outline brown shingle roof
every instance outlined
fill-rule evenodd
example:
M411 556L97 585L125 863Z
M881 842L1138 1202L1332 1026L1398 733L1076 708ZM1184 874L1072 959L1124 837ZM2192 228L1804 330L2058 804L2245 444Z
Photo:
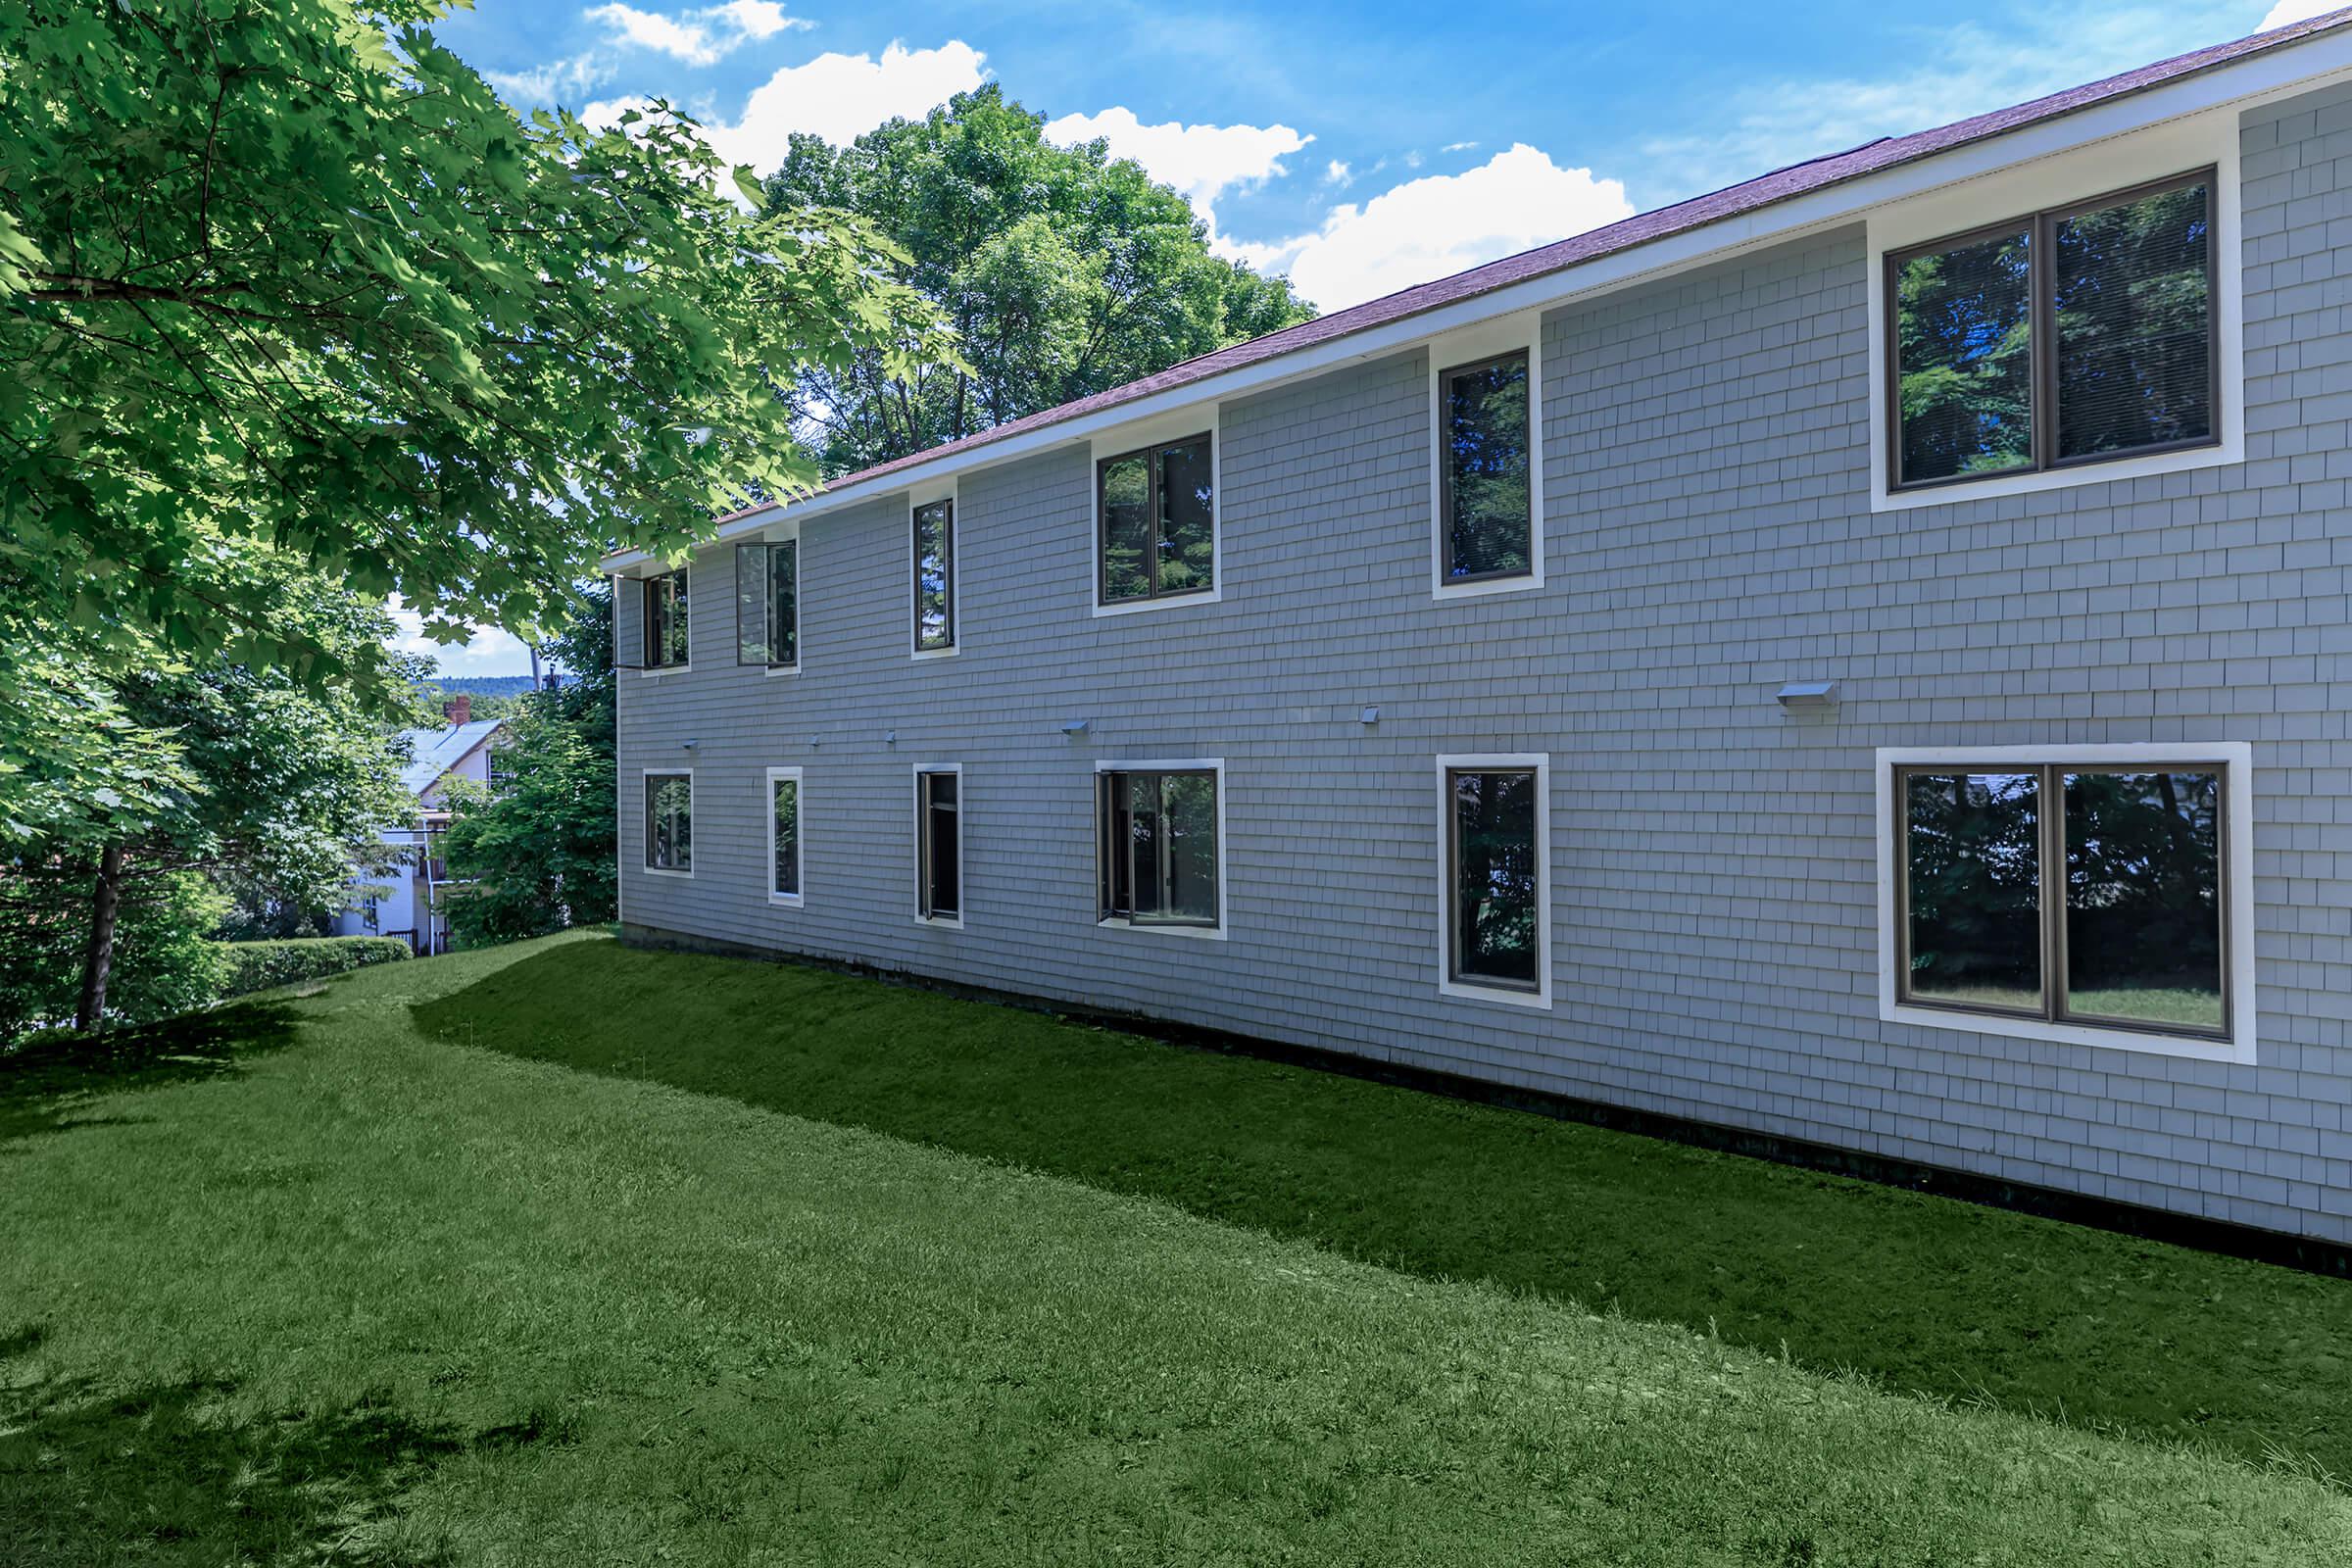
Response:
M2352 7L2185 54L2023 104L1909 135L1884 139L1770 172L1753 179L1315 318L1310 321L1185 361L1149 376L832 480L825 489L840 489L1216 376L1221 373L1391 322L1919 160L2139 92L2352 24ZM767 510L764 505L731 514L721 522Z

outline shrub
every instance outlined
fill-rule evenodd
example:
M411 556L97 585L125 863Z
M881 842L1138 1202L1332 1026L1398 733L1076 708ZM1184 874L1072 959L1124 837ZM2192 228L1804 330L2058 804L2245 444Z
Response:
M200 874L176 871L129 877L122 886L106 1011L108 1024L139 1024L202 1007L219 996L224 967L220 946L199 936L219 922L227 905ZM68 1027L74 1018L89 933L90 867L82 864L0 865L0 1046L42 1029Z
M395 937L347 936L215 944L225 960L226 975L220 995L234 997L413 956L409 944Z

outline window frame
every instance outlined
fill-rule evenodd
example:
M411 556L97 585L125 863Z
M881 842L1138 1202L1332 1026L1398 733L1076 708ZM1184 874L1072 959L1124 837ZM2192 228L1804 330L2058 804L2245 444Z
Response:
M690 562L670 571L652 573L639 578L639 617L638 640L641 662L636 666L642 676L658 676L684 672L691 668L693 622L692 605L694 600L692 577L693 567ZM687 603L685 622L685 657L672 662L655 662L652 658L654 614L653 598L656 584L674 577L680 579Z
M1549 1010L1553 1002L1551 781L1549 753L1446 754L1436 757L1438 918L1437 945L1439 993L1446 997ZM1458 837L1453 792L1453 775L1466 772L1533 772L1536 778L1537 900L1537 982L1530 988L1493 980L1460 977L1457 972L1456 875Z
M691 825L694 814L695 795L694 770L691 766L648 766L641 769L640 823L642 868L647 874L690 879L694 876L691 840ZM685 867L654 865L653 792L655 779L684 777L688 786L687 819L689 826L689 841Z
M2243 742L2189 742L1878 750L1875 828L1879 872L1880 1012L1882 1019L1942 1029L2250 1064L2256 1059L2256 1025L2251 746ZM2053 802L2046 792L2067 773L2168 771L2210 771L2220 774L2217 886L2222 902L2219 936L2224 1028L2219 1031L2068 1012L2063 1005L2065 948L2063 786ZM1907 984L1908 904L1907 821L1901 781L1914 773L2039 771L2042 1007L2034 1012L1912 998ZM2053 873L2059 885L2057 903L2049 900Z
M1224 941L1228 933L1229 890L1227 793L1223 758L1172 760L1097 760L1093 771L1093 813L1096 872L1095 893L1098 927L1152 932L1188 938ZM1109 775L1210 775L1215 797L1215 845L1216 911L1213 922L1191 919L1135 918L1132 912L1113 912L1105 894L1110 883L1108 787Z
M807 792L804 767L796 766L771 766L764 770L760 808L764 821L765 856L763 881L767 904L781 907L802 907L805 904L808 875ZM775 787L780 782L792 782L796 794L795 836L796 890L789 894L779 892L774 885L777 842L774 804Z
M2108 465L2230 447L2224 392L2223 213L2222 165L2215 163L2024 213L1933 238L1886 249L1880 257L1879 281L1884 306L1878 354L1881 364L1885 491L1890 496L1906 496L2055 474L2068 475ZM2056 456L2058 422L2054 235L2058 221L2197 184L2208 187L2206 263L2207 304L2207 395L2214 427L2208 435L2070 458ZM1903 478L1898 271L1908 260L2022 229L2029 235L2031 461L1999 469L1912 480Z
M1191 411L1091 443L1092 567L1091 613L1097 617L1221 601L1224 591L1221 406L1213 404L1205 411ZM1161 521L1156 504L1161 479L1160 453L1198 441L1208 442L1210 473L1211 582L1208 587L1164 593L1155 589L1142 596L1116 600L1107 599L1106 520L1103 503L1105 472L1112 464L1143 455L1150 460L1154 507L1150 580L1156 585L1158 574L1158 531Z
M735 596L736 631L736 661L739 667L761 667L766 677L797 676L802 669L806 563L801 530L797 525L781 525L735 542L731 587ZM771 552L764 569L768 577L761 585L760 598L763 633L770 659L764 667L742 660L743 633L742 628L743 604L740 579L742 550L756 546ZM794 588L792 621L793 660L780 663L773 659L775 643L772 622L772 550L789 544L794 564Z
M959 612L959 547L956 492L952 485L939 493L916 492L908 500L909 580L909 658L923 660L953 657L960 652L961 630ZM921 514L932 508L943 506L948 510L944 539L944 577L947 636L945 642L926 646L922 636Z
M1438 536L1440 580L1444 587L1457 589L1492 583L1513 583L1540 575L1540 537L1536 515L1537 498L1533 470L1542 459L1536 438L1535 357L1532 347L1515 346L1437 370L1433 416L1436 426L1439 477ZM1530 467L1529 511L1526 522L1529 545L1529 564L1523 571L1497 570L1456 575L1452 570L1454 483L1451 466L1446 461L1447 396L1450 380L1460 375L1489 368L1515 360L1524 363L1528 383L1528 460Z
M920 924L959 930L963 927L968 895L965 877L965 846L968 835L961 762L913 763L915 921ZM932 832L927 779L948 775L956 779L956 876L958 907L951 914L934 913L931 903Z

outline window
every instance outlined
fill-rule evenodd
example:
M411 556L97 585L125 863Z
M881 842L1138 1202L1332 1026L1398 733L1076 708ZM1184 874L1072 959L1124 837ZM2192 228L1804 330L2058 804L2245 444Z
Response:
M1441 758L1440 776L1445 813L1443 990L1548 1005L1548 764L1544 756Z
M768 894L772 903L799 905L802 901L801 853L802 817L802 770L798 768L770 768L766 774L764 810L767 820L768 859Z
M798 663L798 536L736 546L736 585L738 627L738 664L761 665L773 671L797 670Z
M1208 593L1214 589L1214 486L1211 436L1206 433L1103 460L1099 464L1097 489L1100 564L1099 602L1105 606Z
M950 652L956 647L954 500L944 499L912 509L913 640L916 653Z
M1221 928L1219 767L1212 762L1103 768L1098 773L1102 918L1139 925L1202 928Z
M644 625L645 639L644 667L651 668L683 667L689 660L688 599L689 595L689 571L683 568L644 580Z
M2087 757L2074 760L1909 762L1892 767L1894 1001L1904 1005L2087 1028L2225 1040L2232 1035L2231 929L2233 769L2229 759L2141 760Z
M2214 170L2206 170L1888 254L1891 486L1913 488L2217 444L2219 405Z
M960 769L952 767L920 767L915 770L918 917L924 920L961 924L961 898Z
M1534 539L1531 484L1530 356L1522 349L1493 359L1441 371L1438 379L1441 431L1440 477L1443 582L1450 584L1534 574Z
M692 773L685 771L648 771L645 776L645 864L649 869L681 874L691 873L692 799Z

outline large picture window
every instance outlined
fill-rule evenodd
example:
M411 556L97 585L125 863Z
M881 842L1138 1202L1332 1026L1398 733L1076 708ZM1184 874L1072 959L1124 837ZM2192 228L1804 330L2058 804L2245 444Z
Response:
M644 668L682 667L689 662L689 571L683 568L643 580Z
M1447 990L1505 993L1532 1000L1548 997L1547 764L1538 757L1444 759L1440 770L1446 817L1444 865L1445 975Z
M2022 765L1902 765L1894 769L1897 1001L1907 1004L2145 1032L2227 1038L2230 1029L2227 840L2229 770L2225 762L2057 762Z
M1519 349L1499 357L1445 370L1438 375L1443 582L1450 584L1532 575L1534 568L1534 533L1531 483L1530 355Z
M683 874L692 872L692 774L687 771L648 771L644 778L645 825L645 863L648 869Z
M912 509L913 642L916 653L952 652L956 644L955 604L955 535L953 499L943 499Z
M1899 490L2213 445L2220 439L2214 171L2205 170L1891 253L1886 256L1891 400L1889 478Z
M961 884L960 769L951 767L919 768L915 773L916 814L917 913L924 920L961 923Z
M1221 924L1218 773L1211 765L1103 770L1098 774L1102 917L1141 925L1214 928Z
M1102 460L1097 466L1100 569L1099 602L1102 607L1206 593L1214 589L1215 507L1211 435L1205 433Z
M799 767L768 769L764 786L767 826L769 899L773 903L797 905L802 902L803 773Z
M798 668L798 537L737 545L736 552L736 585L738 631L738 663L761 666L779 672Z

